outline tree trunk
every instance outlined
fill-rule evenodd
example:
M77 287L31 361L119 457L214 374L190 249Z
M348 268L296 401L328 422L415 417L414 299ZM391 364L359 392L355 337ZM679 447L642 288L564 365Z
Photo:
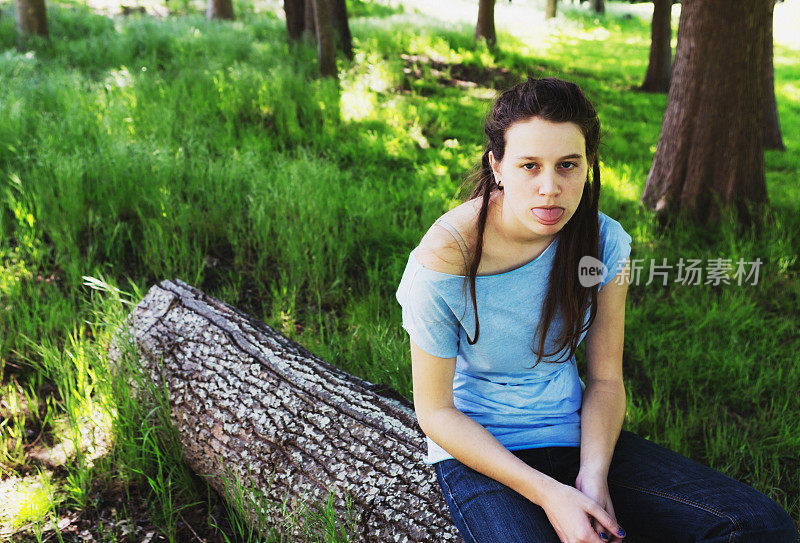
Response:
M309 43L316 43L316 29L314 9L314 0L305 0L304 8L305 10L303 35L305 40Z
M289 541L300 541L296 525L285 524L279 507L285 497L290 514L302 509L301 496L322 507L331 486L337 519L345 519L346 495L352 500L356 533L348 534L353 541L461 541L431 467L422 462L425 442L410 402L390 388L369 383L332 366L268 326L176 279L153 286L118 330L109 350L109 359L116 366L127 351L125 333L129 332L145 374L168 394L170 413L188 464L225 498L232 499L231 478L255 495L262 491L270 510L260 512L256 506L245 512L255 527L260 513L272 527L289 532Z
M604 0L591 0L591 5L593 10L599 14L604 14L605 12L605 4Z
M352 38L349 26L346 4L346 0L328 0L330 9L330 16L335 35L337 49L343 52L347 59L353 60Z
M545 13L547 19L554 18L556 17L557 9L557 0L547 0L546 9L546 15Z
M207 16L208 20L215 19L234 20L234 13L232 4L232 0L207 0Z
M669 90L671 67L671 20L672 0L654 0L654 9L651 27L651 44L648 68L644 81L641 86L641 90L649 92L661 92L665 93Z
M19 44L21 47L28 36L35 35L45 37L49 37L49 32L46 14L46 8L44 0L17 0L16 8L19 33Z
M317 46L320 74L324 77L337 77L335 42L333 28L331 22L328 0L314 0L314 7L315 23L317 35Z
M678 43L664 119L655 155L642 196L642 203L655 210L663 225L670 211L684 211L698 222L717 222L720 211L715 199L719 198L724 206L735 205L742 223L750 223L751 216L747 206L752 203L756 214L767 200L762 147L763 123L762 81L764 33L770 23L768 2L761 0L683 0L681 12Z
M286 17L287 31L290 41L301 41L305 25L305 4L304 0L284 0L284 9Z
M762 86L764 109L764 144L765 148L785 151L785 146L782 137L774 89L773 41L773 17L775 1L766 0L769 5L769 22L764 33L763 88Z
M496 44L496 37L494 15L495 0L480 0L477 24L476 23L475 39L478 40L482 38L485 39L488 46L493 48Z

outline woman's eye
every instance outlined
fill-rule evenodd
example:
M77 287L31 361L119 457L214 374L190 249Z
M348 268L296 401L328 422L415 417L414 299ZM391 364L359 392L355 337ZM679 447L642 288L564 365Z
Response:
M574 162L570 161L564 161L558 164L560 167L567 170L572 170L577 168L578 164ZM536 163L527 163L522 166L524 170L532 170L538 168L539 165Z

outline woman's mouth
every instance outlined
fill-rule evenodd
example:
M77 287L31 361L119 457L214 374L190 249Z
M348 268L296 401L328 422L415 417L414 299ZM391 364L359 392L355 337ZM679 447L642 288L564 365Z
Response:
M564 209L560 207L554 207L550 208L542 207L536 207L531 210L540 223L548 225L556 224L562 217L564 213Z

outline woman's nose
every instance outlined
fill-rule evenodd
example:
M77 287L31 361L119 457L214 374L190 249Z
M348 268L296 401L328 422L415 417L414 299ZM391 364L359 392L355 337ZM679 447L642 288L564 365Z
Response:
M560 191L555 172L547 170L539 176L540 185L539 183L539 195L557 195Z

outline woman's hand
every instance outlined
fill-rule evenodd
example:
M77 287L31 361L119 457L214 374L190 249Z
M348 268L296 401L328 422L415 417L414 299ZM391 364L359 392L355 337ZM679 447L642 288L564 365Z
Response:
M562 543L606 543L611 540L612 535L617 533L619 528L614 517L605 510L599 503L577 488L554 482L539 505L543 508L551 524L554 528ZM600 538L599 530L603 532L609 537L605 540ZM597 522L598 532L594 529L591 522L593 518Z
M616 519L614 509L611 500L606 477L601 475L581 470L576 480L575 488L600 505L616 523ZM603 533L606 537L603 541L610 542L621 542L622 540L616 530L610 531L605 529L596 522L591 522L592 526L598 534Z

